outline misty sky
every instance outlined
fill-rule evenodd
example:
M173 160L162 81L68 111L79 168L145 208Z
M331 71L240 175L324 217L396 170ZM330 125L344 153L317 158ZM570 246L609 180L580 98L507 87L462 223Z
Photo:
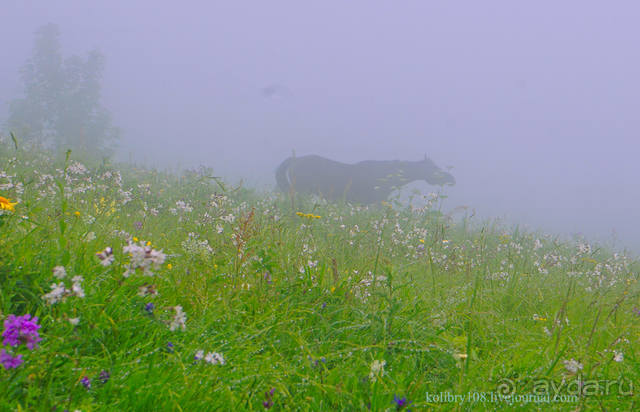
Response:
M1 0L0 118L5 120L9 101L23 92L18 70L32 52L34 30L50 21L60 26L64 54L84 53L96 47L107 57L102 100L123 132L119 156L151 164L182 168L204 164L232 180L244 178L260 188L274 187L274 168L295 149L296 155L317 154L348 162L370 159L419 159L426 153L440 166L452 165L458 184L449 190L445 208L467 205L483 216L501 216L555 233L577 233L608 240L615 229L620 243L640 252L640 184L639 145L640 133L640 4L636 1L599 2L593 1L480 2L378 1L266 2L210 1L166 2L145 0L59 1ZM268 97L262 89L275 85L276 94ZM424 183L416 187L428 192L434 189Z

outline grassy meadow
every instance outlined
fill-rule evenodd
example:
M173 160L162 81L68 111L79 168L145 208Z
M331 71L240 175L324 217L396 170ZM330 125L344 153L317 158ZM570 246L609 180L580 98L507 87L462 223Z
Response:
M0 411L122 411L307 410L311 411L480 410L640 410L640 294L638 261L579 239L570 241L464 217L453 219L441 212L439 195L427 195L418 209L393 202L369 208L325 202L319 198L257 192L224 183L206 168L174 174L129 165L82 161L72 154L54 156L4 143L0 147L0 311L3 330L0 361Z

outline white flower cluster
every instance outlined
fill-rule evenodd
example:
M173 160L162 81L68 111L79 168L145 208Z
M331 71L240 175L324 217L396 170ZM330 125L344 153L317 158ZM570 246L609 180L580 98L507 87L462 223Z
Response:
M186 213L192 212L193 210L192 206L185 202L181 200L177 201L176 202L176 208Z
M384 374L384 366L386 365L386 361L385 360L379 361L381 360L374 360L371 366L369 377L372 382L375 382L379 376L383 376Z
M199 235L195 233L190 232L187 239L180 243L182 247L189 255L207 255L213 253L213 250L209 244L207 239L199 239Z
M186 315L182 309L182 307L178 305L174 307L175 313L173 320L171 322L169 327L171 331L176 331L174 330L181 328L179 329L185 330L186 328Z
M150 276L154 275L150 268L158 269L165 260L166 256L160 249L160 251L152 249L149 243L145 244L141 241L137 244L130 241L128 245L123 247L123 253L128 253L130 256L130 261L123 276L128 277L137 270L141 269L144 275Z
M51 291L41 297L49 304L52 305L61 301L66 297L72 295L81 298L85 297L85 293L81 285L83 278L82 276L74 276L72 279L72 284L71 289L67 289L66 285L62 280L67 276L66 269L62 266L56 266L53 270L53 275L61 282L51 284Z
M105 267L110 265L114 260L114 258L113 251L111 247L106 247L105 249L101 251L96 253L96 255L100 260L101 265L105 266Z
M578 371L583 369L583 365L579 362L574 359L569 359L571 360L564 360L563 362L566 369L571 373L577 373Z
M203 350L198 350L193 358L197 361L204 359L204 361L213 365L224 365L226 362L222 354L215 352L209 352L205 355Z

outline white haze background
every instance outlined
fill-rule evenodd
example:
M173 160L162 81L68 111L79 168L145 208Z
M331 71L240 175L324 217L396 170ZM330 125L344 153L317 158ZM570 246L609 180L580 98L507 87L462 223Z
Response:
M440 167L451 165L458 184L447 190L446 211L465 204L483 217L500 217L554 233L582 234L640 251L640 188L637 182L640 129L640 3L633 1L599 2L594 1L478 2L280 1L258 2L226 1L62 1L0 0L0 119L6 119L9 101L23 93L18 69L31 54L35 29L48 22L59 24L64 55L98 49L107 57L102 100L124 132L118 156L158 167L181 168L205 164L234 182L241 178L258 188L273 188L275 167L294 150L297 155L316 154L347 162L369 159L420 159L426 152ZM425 184L414 185L425 192L434 190ZM274 85L275 96L263 91Z

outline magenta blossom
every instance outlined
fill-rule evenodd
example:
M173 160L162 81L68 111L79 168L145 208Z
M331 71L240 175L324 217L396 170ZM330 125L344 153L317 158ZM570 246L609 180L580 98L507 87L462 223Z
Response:
M23 363L22 355L18 354L15 358L4 349L0 350L0 362L4 367L6 369L16 368Z
M41 339L38 333L38 330L41 326L37 324L38 318L34 317L32 320L30 313L19 317L12 314L4 321L4 327L5 329L2 334L4 345L17 346L24 342L28 349L33 350Z

